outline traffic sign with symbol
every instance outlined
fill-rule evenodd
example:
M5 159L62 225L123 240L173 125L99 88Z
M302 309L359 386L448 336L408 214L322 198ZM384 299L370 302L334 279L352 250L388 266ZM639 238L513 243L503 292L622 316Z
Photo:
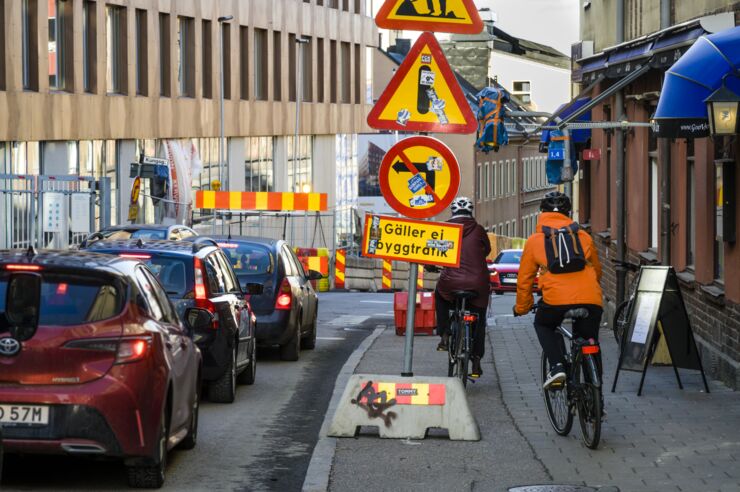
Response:
M406 216L419 219L433 217L443 211L453 200L458 190L460 179L459 166L451 150L439 140L424 136L417 136L404 139L392 147L386 154L379 169L379 178L382 195L393 209Z
M463 34L479 34L483 29L483 24L472 0L428 0L424 3L420 0L386 0L376 16L376 23L378 27L388 29L445 32Z
M367 121L372 128L390 130L447 133L473 133L477 127L477 121L438 43L432 33L426 31L419 38L401 64L385 90L368 115Z

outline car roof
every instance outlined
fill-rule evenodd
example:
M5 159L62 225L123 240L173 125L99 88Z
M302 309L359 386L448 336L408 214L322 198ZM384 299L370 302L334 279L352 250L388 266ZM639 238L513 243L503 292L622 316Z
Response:
M283 240L279 239L266 238L262 237L244 236L238 236L230 235L232 236L222 235L212 235L208 236L219 241L241 241L259 244L274 247Z
M13 264L38 265L42 267L81 270L89 270L102 271L119 277L132 275L134 267L140 263L136 260L87 251L69 250L41 250L37 252L28 250L14 249L12 250L0 250L0 264Z
M87 250L98 251L120 251L150 253L169 253L178 254L186 256L193 256L199 253L209 253L208 249L219 249L212 238L201 236L195 237L177 241L171 240L152 240L134 239L102 240L94 242L87 247ZM197 241L191 241L192 238Z
M192 230L191 228L185 225L181 224L161 225L163 224L130 224L126 225L117 225L105 227L100 231L128 231L151 230L164 230L166 231L172 228L186 228Z

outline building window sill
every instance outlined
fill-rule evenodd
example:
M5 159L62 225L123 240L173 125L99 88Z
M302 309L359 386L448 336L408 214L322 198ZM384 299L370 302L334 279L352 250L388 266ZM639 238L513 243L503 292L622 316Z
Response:
M611 234L610 230L606 230L606 231L596 233L596 234L603 242L608 243L611 238Z
M709 285L702 285L700 288L703 294L705 299L714 304L721 307L725 307L724 296L724 289L716 284L711 284Z
M638 255L642 261L644 261L648 265L653 265L658 263L657 252L650 250L644 251L639 253Z
M680 282L682 287L684 287L690 290L695 290L695 276L693 272L687 269L681 272L677 272L676 275Z

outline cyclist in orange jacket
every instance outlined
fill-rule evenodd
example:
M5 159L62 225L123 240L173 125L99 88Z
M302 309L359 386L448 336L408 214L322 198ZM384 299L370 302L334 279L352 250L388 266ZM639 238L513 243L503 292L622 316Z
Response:
M583 338L597 340L602 313L601 267L595 247L589 234L581 229L570 217L571 203L567 195L554 191L546 194L541 203L536 232L528 238L523 251L517 282L517 294L514 316L526 315L534 306L532 290L534 280L540 272L538 281L543 295L536 312L534 325L539 341L551 367L544 384L545 388L563 384L566 376L563 338L555 331L563 320L565 312L572 308L582 307L588 309L589 317L574 321L574 330Z

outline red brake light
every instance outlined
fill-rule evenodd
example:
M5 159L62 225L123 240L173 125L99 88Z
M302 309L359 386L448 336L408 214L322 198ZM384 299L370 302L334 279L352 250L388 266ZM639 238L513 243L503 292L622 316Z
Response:
M279 294L276 300L275 309L282 310L287 310L291 309L292 305L292 290L289 282L287 278L284 278L282 282L279 290Z
M123 253L118 256L122 258L135 259L150 259L152 255L146 254L127 253Z
M29 264L7 264L5 266L6 270L17 271L40 271L42 266L37 265Z
M585 345L581 347L581 349L582 353L586 355L587 354L594 354L599 353L600 350L598 345Z
M59 295L65 295L67 292L68 288L68 284L66 283L61 283L57 285L56 294Z
M194 257L194 287L195 303L196 307L202 308L208 310L213 316L212 330L218 329L219 325L218 314L214 304L208 297L205 283L205 275L203 262L200 258Z
M116 359L116 363L119 364L134 362L140 360L146 356L150 343L150 339L137 338L135 339L122 339L119 344Z

